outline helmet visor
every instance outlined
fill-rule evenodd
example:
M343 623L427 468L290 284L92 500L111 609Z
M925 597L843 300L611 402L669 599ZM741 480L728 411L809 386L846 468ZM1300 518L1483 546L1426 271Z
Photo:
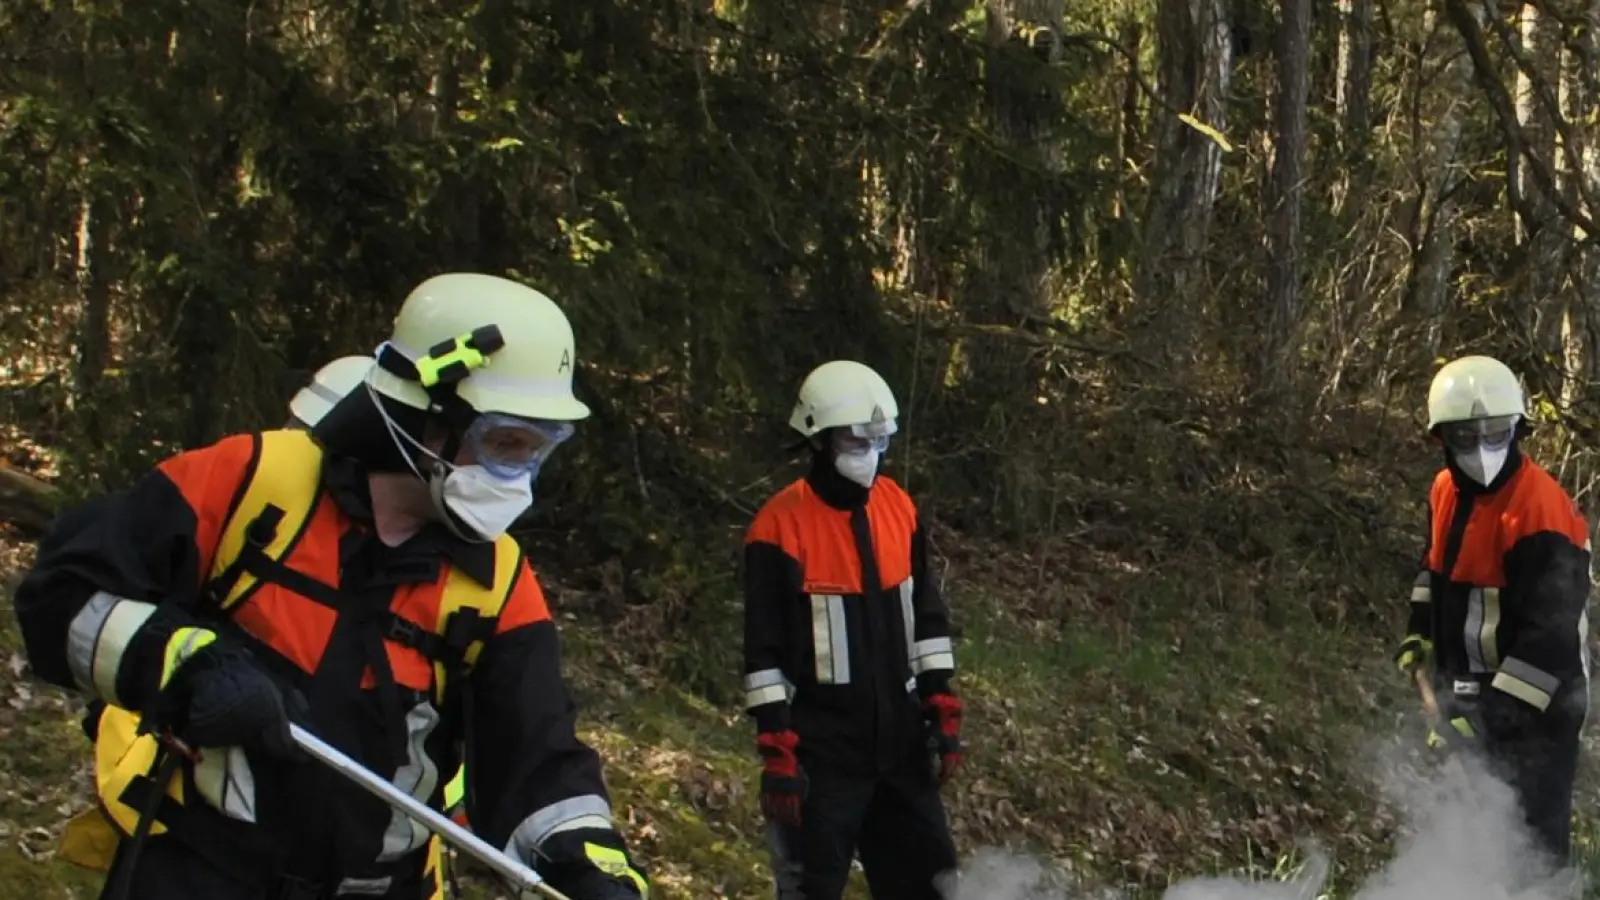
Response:
M497 413L487 413L479 416L465 433L464 442L475 462L497 477L508 479L530 474L536 471L555 449L573 435L575 427L572 423L524 419Z
M885 434L874 436L861 436L844 429L839 429L833 433L832 444L835 451L842 455L849 455L875 451L881 454L887 451L890 441L889 435Z
M854 424L848 427L849 433L857 438L872 439L882 438L886 439L898 431L894 418L885 418L872 421L867 423Z
M1506 446L1511 440L1519 416L1511 415L1442 423L1438 427L1439 435L1449 450L1459 453L1471 452L1480 448L1495 450Z

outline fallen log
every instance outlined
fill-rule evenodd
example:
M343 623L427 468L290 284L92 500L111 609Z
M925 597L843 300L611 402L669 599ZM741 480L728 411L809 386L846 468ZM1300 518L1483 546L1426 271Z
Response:
M7 524L29 534L36 536L44 533L55 516L59 494L56 488L25 473L0 463L0 524Z

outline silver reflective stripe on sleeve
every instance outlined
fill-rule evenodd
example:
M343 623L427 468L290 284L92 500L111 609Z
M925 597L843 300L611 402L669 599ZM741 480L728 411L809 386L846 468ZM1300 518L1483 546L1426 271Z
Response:
M1419 574L1414 583L1410 598L1412 603L1431 603L1431 589L1432 577L1431 572L1424 570Z
M1497 633L1500 622L1500 591L1496 588L1473 588L1468 594L1468 605L1463 635L1470 671L1476 674L1486 674L1496 671L1499 667Z
M70 669L79 687L114 705L122 705L115 691L117 675L125 649L137 631L158 608L153 604L128 600L103 591L95 593L70 623L67 642L67 656Z
M393 881L393 876L385 876L377 878L362 878L346 877L340 881L334 895L335 897L358 896L367 896L382 897L389 894Z
M1555 692L1560 686L1560 681L1556 676L1514 657L1507 657L1491 683L1492 687L1523 701L1541 711L1546 710Z
M793 695L793 688L779 668L761 670L745 675L743 679L743 687L746 697L746 710L776 702L787 702Z
M429 702L423 700L406 714L407 746L407 759L395 772L391 783L425 804L439 783L439 774L436 762L425 752L425 743L441 720L439 714ZM391 810L391 818L385 832L378 862L383 863L392 862L421 847L430 837L429 830L396 808Z
M914 597L914 578L909 577L899 585L899 594L906 646L908 653L907 659L912 661L915 657L915 610L913 601Z
M928 672L941 671L950 671L954 669L953 641L947 637L935 637L916 642L911 665L913 672L918 675Z
M840 595L829 595L809 594L812 611L812 624L815 660L815 673L818 684L842 685L850 683L849 641L844 610L844 598Z
M555 833L582 828L614 829L612 813L608 803L602 796L590 794L578 796L557 802L535 812L522 821L513 832L505 848L506 854L530 864L536 858L542 843Z

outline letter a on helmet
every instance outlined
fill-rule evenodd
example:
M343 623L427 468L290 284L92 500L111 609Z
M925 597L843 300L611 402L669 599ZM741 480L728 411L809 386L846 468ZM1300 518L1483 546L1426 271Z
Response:
M543 293L508 279L477 273L449 273L428 279L410 292L396 318L388 349L405 361L401 364L380 355L380 368L373 372L372 385L381 394L417 409L429 409L438 403L438 391L447 391L477 413L499 413L528 419L571 422L587 418L591 410L572 394L574 340L570 322L558 306Z

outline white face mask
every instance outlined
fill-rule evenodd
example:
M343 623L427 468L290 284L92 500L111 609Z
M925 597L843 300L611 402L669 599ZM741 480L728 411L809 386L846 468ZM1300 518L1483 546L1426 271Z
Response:
M835 453L834 466L841 476L865 488L870 488L874 481L880 460L880 452L871 447L860 450Z
M498 478L479 464L451 466L438 466L442 471L429 479L430 495L449 529L465 540L494 541L504 534L514 521L533 504L532 478L526 475L509 479ZM471 530L466 534L458 527L457 520Z
M1509 441L1506 445L1496 448L1480 447L1473 451L1453 453L1455 462L1467 476L1480 485L1487 486L1494 481L1506 463L1509 453Z

